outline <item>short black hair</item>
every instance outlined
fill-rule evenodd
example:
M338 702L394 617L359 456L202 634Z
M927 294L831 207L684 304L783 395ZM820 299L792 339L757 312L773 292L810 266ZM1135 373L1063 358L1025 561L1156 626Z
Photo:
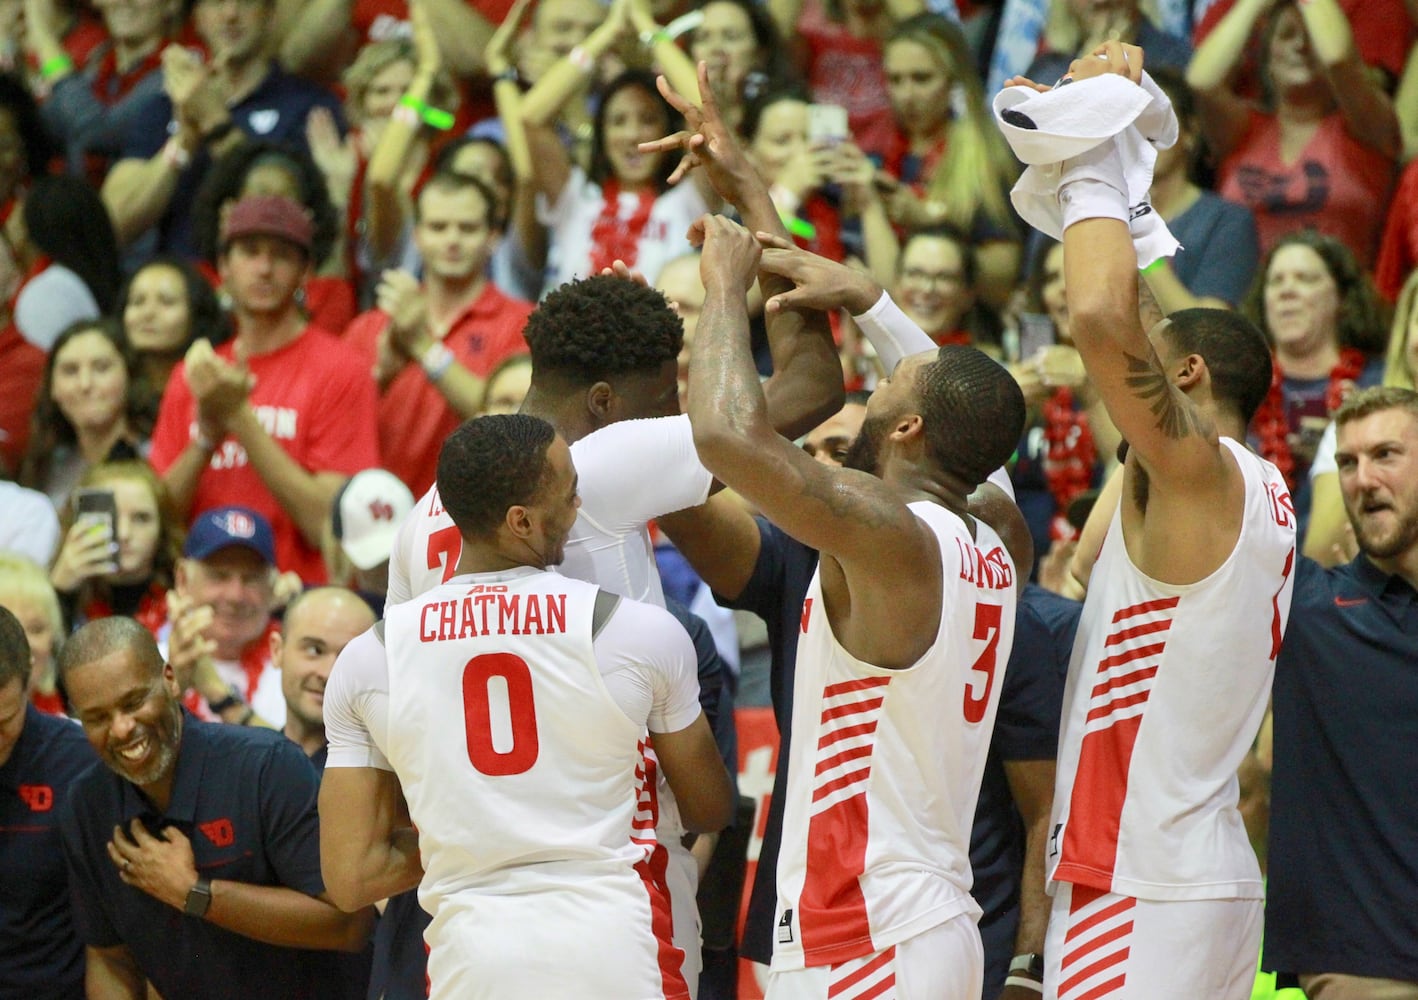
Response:
M24 145L23 154L26 175L32 180L45 175L48 171L51 161L58 151L43 124L36 100L24 80L15 72L2 72L0 76L0 108L9 112L13 119L16 131Z
M109 314L113 308L122 280L119 246L109 212L94 187L80 178L69 175L51 175L37 178L23 202L22 211L30 242L56 263L61 264L77 274L91 293L102 314Z
M474 189L485 203L484 221L491 229L502 231L506 224L501 201L495 191L483 180L471 174L450 170L437 171L427 181L414 199L414 218L416 223L422 220L422 197L431 190L456 193L461 190Z
M1224 405L1233 408L1247 425L1269 391L1272 379L1272 356L1264 335L1251 321L1230 309L1192 308L1171 313L1162 335L1172 346L1184 354L1196 354L1203 358L1210 374L1212 396Z
M31 650L23 627L14 614L7 608L0 606L0 688L8 686L12 680L19 680L21 692L27 688L31 670Z
M483 538L493 535L511 506L532 503L537 497L547 472L547 452L556 435L553 426L543 419L523 414L479 416L460 425L444 442L437 464L436 482L444 508L464 536Z
M64 644L57 659L57 673L62 688L69 673L74 669L125 649L133 652L141 663L149 669L151 676L156 677L162 673L165 661L148 629L132 618L123 616L110 616L89 622L76 631Z
M654 373L678 356L683 344L683 324L660 292L639 283L610 275L597 275L566 283L549 294L529 317L523 333L533 360L533 381L551 374L587 386L615 375Z
M1026 411L1023 393L1007 369L976 348L957 345L939 347L935 358L917 370L916 387L928 454L939 470L961 478L967 493L1006 463L1016 448L1024 428Z

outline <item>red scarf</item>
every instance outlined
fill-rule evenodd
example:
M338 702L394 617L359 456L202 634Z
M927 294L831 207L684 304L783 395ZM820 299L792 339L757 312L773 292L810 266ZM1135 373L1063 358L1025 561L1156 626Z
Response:
M1064 517L1070 504L1091 485L1096 459L1095 444L1086 412L1075 408L1072 391L1065 387L1057 390L1043 405L1046 445L1043 468L1048 488L1055 501L1056 510L1050 526L1050 536L1056 540L1071 540L1077 533Z
M1253 426L1262 456L1275 465L1281 472L1290 488L1294 489L1295 462L1289 440L1291 431L1284 396L1284 377L1277 360L1273 359L1272 376L1269 392L1253 417ZM1362 351L1352 347L1341 349L1339 360L1330 373L1325 399L1326 412L1331 413L1338 408L1353 389L1364 368L1365 356Z
M156 637L167 622L166 595L167 591L161 584L154 582L140 600L133 617ZM96 597L88 602L84 608L82 614L85 622L113 616L114 612L109 602L105 599Z
M647 225L657 196L651 187L640 191L638 205L629 219L622 222L619 209L620 184L613 178L608 178L603 186L603 204L601 212L592 229L589 274L594 275L609 267L617 260L621 260L629 267L633 267L638 256L639 242Z

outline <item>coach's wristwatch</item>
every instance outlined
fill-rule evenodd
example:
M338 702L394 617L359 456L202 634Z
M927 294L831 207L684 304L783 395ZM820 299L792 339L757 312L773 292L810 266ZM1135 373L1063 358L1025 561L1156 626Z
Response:
M212 903L211 881L204 877L199 877L196 883L189 891L185 900L184 913L199 918L204 917Z

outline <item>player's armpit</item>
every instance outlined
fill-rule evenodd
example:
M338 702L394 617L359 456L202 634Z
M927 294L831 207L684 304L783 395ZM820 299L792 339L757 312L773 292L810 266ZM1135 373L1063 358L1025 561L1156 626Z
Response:
M726 828L733 819L735 803L733 787L705 716L702 711L688 727L673 733L652 733L651 741L657 758L676 799L684 826L692 832L714 833Z

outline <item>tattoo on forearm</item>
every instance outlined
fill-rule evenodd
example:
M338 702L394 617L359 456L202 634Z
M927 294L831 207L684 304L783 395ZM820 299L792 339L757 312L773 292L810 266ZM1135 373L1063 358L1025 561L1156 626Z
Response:
M1165 314L1153 294L1149 284L1144 276L1139 275L1138 285L1139 315L1142 327L1146 331L1150 330L1165 318Z
M1166 375L1154 360L1140 358L1124 352L1129 372L1124 381L1138 398L1150 401L1150 408L1157 420L1157 427L1170 439L1180 439L1194 432L1200 432L1200 427L1195 413L1179 399Z

